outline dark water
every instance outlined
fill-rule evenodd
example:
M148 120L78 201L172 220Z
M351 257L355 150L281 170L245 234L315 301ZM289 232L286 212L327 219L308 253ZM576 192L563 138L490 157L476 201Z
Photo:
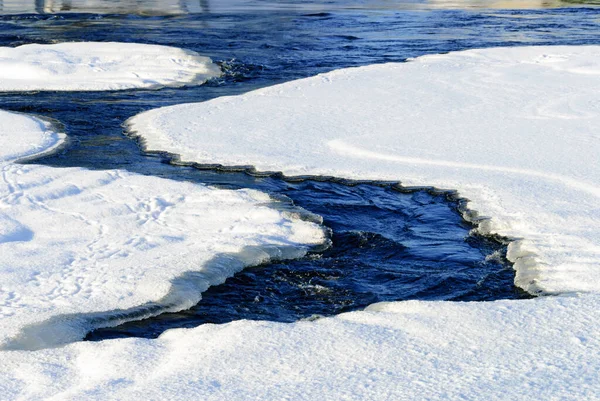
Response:
M413 299L469 301L524 298L528 296L512 285L514 271L504 258L505 248L495 240L469 235L470 226L461 220L457 210L461 204L453 200L452 194L421 190L406 192L391 185L377 186L368 183L351 186L309 180L301 183L288 183L279 190L307 209L324 216L325 224L333 229L332 247L324 252L312 254L300 260L248 268L221 285L209 288L198 305L188 311L164 314L154 319L124 324L118 327L96 330L87 336L88 341L131 336L156 337L168 327L193 327L205 323L223 323L240 319L260 319L289 322L318 315L325 316L363 308L374 302Z
M325 224L332 229L333 246L325 252L312 254L301 260L250 268L203 295L203 301L192 310L91 333L90 340L131 335L153 337L167 328L244 319L267 319L287 322L316 315L328 315L360 308L377 301L408 299L485 300L526 296L512 285L514 274L503 256L505 251L503 243L469 234L472 228L460 218L461 202L451 194L422 190L408 192L390 184L346 183L328 180L285 181L278 177L170 165L166 156L143 154L135 142L123 135L122 122L141 111L172 104L201 101L238 93L339 68L394 61L399 63L410 57L455 50L495 46L571 44L597 44L600 10L589 8L534 10L425 10L373 7L364 1L361 8L327 7L319 2L306 2L300 11L292 7L242 8L220 13L208 12L178 15L100 14L84 13L22 14L0 16L0 46L71 41L116 41L170 45L191 49L214 58L224 69L225 75L202 86L171 89L92 93L32 93L0 94L0 108L48 116L63 122L72 141L67 151L36 162L58 167L79 166L95 169L121 168L139 173L233 188L249 187L289 197L298 205L323 216Z

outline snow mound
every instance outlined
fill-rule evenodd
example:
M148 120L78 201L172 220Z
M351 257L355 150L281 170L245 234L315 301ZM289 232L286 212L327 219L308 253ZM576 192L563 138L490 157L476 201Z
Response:
M12 48L0 47L0 91L92 91L121 90L139 88L158 88L166 86L181 86L187 84L200 84L211 78L221 75L220 69L208 58L191 51L166 46L126 43L75 42L47 45L32 44Z
M516 301L456 303L407 301L372 305L364 311L290 324L244 321L168 331L156 340L132 339L73 344L31 352L18 348L40 348L40 342L55 345L81 328L118 321L120 312L93 314L110 306L129 314L152 313L160 302L165 306L174 294L186 294L186 282L193 293L205 279L223 277L216 265L229 258L238 265L270 256L288 245L311 244L322 238L318 227L289 219L261 205L268 197L253 191L222 191L115 171L98 172L10 164L4 155L0 185L0 261L14 264L0 264L0 331L5 349L0 351L0 386L3 400L153 399L430 400L600 399L600 297L594 293ZM292 174L334 171L350 177L390 178L409 177L412 183L453 183L495 218L482 224L482 229L521 233L527 239L512 246L513 257L541 268L539 257L573 262L573 282L580 288L599 258L589 243L597 240L597 207L591 203L597 186L597 135L597 81L593 48L545 48L475 51L420 59L411 63L347 70L202 105L217 114L187 114L205 110L192 106L156 111L135 119L133 126L151 133L149 146L162 145L190 160L253 163L263 169L279 168ZM225 137L224 149L214 137L221 104L228 114L238 138ZM208 134L205 149L195 135L164 136L161 130L175 125L169 118L182 118L187 128ZM563 263L544 267L539 276L560 273L552 282L565 287L570 273ZM194 272L170 279L195 261ZM535 244L540 245L540 255L527 254ZM16 156L32 153L27 149L17 149ZM204 265L204 259L217 252L217 256ZM227 159L227 147L237 151ZM248 242L259 247L239 247Z
M64 134L56 132L56 130L49 121L37 117L4 111L0 110L0 164L39 155L47 152L51 152L62 145L67 137Z
M598 295L582 297L548 297L534 300L475 303L428 302L413 301L374 305L366 311L344 314L331 318L287 324L268 322L240 321L222 325L207 324L193 329L170 330L155 340L133 339L71 344L63 348L28 352L3 352L0 367L0 386L6 399L53 399L70 400L91 399L258 400L517 400L525 399L599 400L598 363L600 356L600 316Z
M198 13L209 11L207 1L200 2L191 0L124 0L114 1L100 0L64 0L36 1L28 2L20 0L4 0L0 5L0 13L5 14L18 14L37 13L41 14L64 13L86 13L109 14L132 14L155 15L164 15Z
M325 242L324 233L318 224L299 220L299 214L271 208L272 201L267 194L251 190L218 190L195 184L133 174L121 171L90 171L83 169L62 169L10 163L16 158L48 151L64 136L51 132L49 126L35 118L0 112L0 294L0 349L36 349L64 344L82 338L90 329L191 307L200 300L201 293L211 285L218 284L246 266L274 260L303 256L309 247Z
M485 233L495 233L515 239L508 251L517 271L516 284L533 293L600 292L600 170L598 166L600 135L596 127L600 125L600 46L577 47L533 47L474 50L421 57L406 63L387 64L340 70L251 92L240 96L220 98L203 103L179 105L145 112L128 121L130 132L141 137L148 150L160 150L180 155L181 160L212 164L253 165L259 170L276 170L288 175L331 175L345 178L399 180L405 185L427 185L458 189L461 195L470 199L470 208L491 219L480 219L479 229Z

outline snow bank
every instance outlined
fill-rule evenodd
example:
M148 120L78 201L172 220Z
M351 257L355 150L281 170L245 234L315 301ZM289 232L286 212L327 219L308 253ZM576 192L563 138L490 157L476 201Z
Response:
M277 170L289 175L332 175L346 178L401 180L404 185L431 185L443 188L454 188L471 200L470 208L492 219L481 221L480 230L520 239L511 245L509 255L517 271L516 284L533 293L599 292L600 288L600 169L598 164L600 152L600 46L578 47L534 47L476 50L421 57L406 63L378 65L337 71L256 91L240 96L215 99L205 103L180 105L146 112L129 120L130 130L143 138L146 148L180 154L183 161L232 165L254 165L259 170Z
M167 86L180 86L186 84L200 84L211 78L220 75L220 69L208 58L191 51L165 46L126 43L75 42L47 45L25 45L14 48L0 47L0 91L89 91L120 90L138 88L157 88Z
M404 400L600 400L600 319L598 295L589 295L583 298L557 297L531 300L481 303L419 302L414 301L375 305L367 310L315 321L290 324L243 321L222 325L206 325L193 329L170 330L156 340L134 339L72 344L64 348L29 352L3 352L0 367L0 386L6 399L115 400L143 399L204 400Z
M63 133L58 133L50 121L37 117L4 111L0 110L0 164L30 157L53 151L64 143L66 137Z
M92 328L117 324L125 320L138 319L165 311L189 308L200 300L200 295L208 286L220 283L247 265L263 263L273 258L301 257L309 246L324 242L323 232L317 224L302 221L291 212L277 211L268 206L273 202L266 194L249 190L217 190L194 184L132 174L120 171L90 171L82 169L62 169L10 163L16 158L46 151L54 146L63 136L50 132L46 124L35 118L1 112L0 117L0 285L0 349L34 349L58 345L80 339Z
M194 147L184 158L204 162L253 163L262 169L279 169L291 174L332 173L349 177L392 179L457 188L474 199L473 205L494 217L481 228L522 235L526 239L511 248L523 275L523 260L539 267L540 285L587 288L589 293L515 301L457 303L416 301L374 304L365 311L291 324L245 321L169 331L156 340L134 339L75 344L36 351L13 350L24 342L8 341L0 352L0 393L3 399L78 399L335 400L508 400L523 399L600 400L600 296L592 269L597 268L597 175L598 136L595 132L598 108L597 48L529 48L465 52L419 59L411 63L345 70L236 97L152 112L133 119L133 128L148 135L149 147L184 153L184 146ZM216 248L237 241L260 241L270 230L296 227L301 243L311 243L320 233L316 227L286 220L274 211L261 209L255 191L210 191L205 188L115 172L96 172L4 164L0 192L0 211L9 215L0 227L14 227L12 238L45 244L25 256L40 268L23 266L24 270L0 268L11 280L0 279L2 322L34 323L13 338L23 340L40 331L30 315L64 312L112 302L125 309L140 290L152 297L170 291L153 280L180 267L165 264L166 273L143 266L160 266L164 259L185 263L203 241ZM206 237L185 214L206 210L215 195L228 200L217 205L224 212L207 218L234 219ZM161 132L176 127L169 118L178 118L191 133L169 138ZM265 212L276 222L252 237ZM268 240L277 247L290 241L287 231ZM235 221L236 209L247 206L254 203L253 211ZM71 265L56 269L53 260L72 260ZM541 267L540 261L553 258L559 263ZM10 247L0 242L0 261ZM63 327L79 321L62 316ZM22 279L18 292L5 290ZM0 334L14 329L3 323ZM536 246L539 256L525 255ZM194 133L202 133L202 150ZM136 295L126 292L134 282ZM176 287L191 280L172 281ZM38 303L28 296L37 292Z

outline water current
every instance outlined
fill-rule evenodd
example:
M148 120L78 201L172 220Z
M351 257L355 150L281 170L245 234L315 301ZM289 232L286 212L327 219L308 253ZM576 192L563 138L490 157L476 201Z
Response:
M71 141L65 151L34 162L57 167L78 166L93 169L124 169L138 173L231 188L253 188L289 198L296 204L323 217L325 225L332 229L332 247L299 260L252 267L204 293L202 301L190 310L93 332L87 338L93 340L130 336L155 337L166 329L242 319L265 319L287 322L362 308L374 302L411 299L470 301L528 297L513 285L514 273L505 258L506 239L485 238L472 233L473 227L460 217L466 204L453 193L426 189L409 190L394 183L347 182L324 177L289 181L277 174L260 174L250 171L233 172L213 167L171 165L169 155L143 153L137 143L123 134L123 121L141 111L173 104L204 101L221 96L241 94L251 90L336 69L385 62L404 62L408 57L473 48L522 45L597 44L600 10L586 7L518 10L482 9L445 9L418 2L363 2L345 7L343 2L303 2L300 8L292 2L226 2L230 7L212 6L210 1L173 3L162 9L153 2L124 2L131 7L113 14L100 14L98 8L85 8L85 1L67 2L57 9L40 2L0 2L0 46L73 41L110 41L160 44L187 48L211 57L224 69L224 76L201 86L116 92L38 93L0 93L0 108L52 117L63 123Z

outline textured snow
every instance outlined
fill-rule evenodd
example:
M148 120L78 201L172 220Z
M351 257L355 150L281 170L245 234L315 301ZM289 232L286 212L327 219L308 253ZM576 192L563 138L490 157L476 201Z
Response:
M482 229L517 234L525 239L512 248L513 255L539 269L536 278L540 287L579 288L586 292L526 300L460 303L410 301L371 305L367 310L324 319L287 324L244 321L168 331L156 340L132 339L73 344L34 351L0 350L0 398L28 400L196 399L211 400L600 400L600 302L594 270L598 268L597 241L598 134L598 47L487 50L426 57L401 65L387 65L340 71L236 97L151 112L133 120L133 127L147 139L148 147L182 154L185 160L257 165L260 169L284 170L289 174L333 174L354 178L401 179L406 183L454 187L473 199L471 206L493 217ZM5 167L30 169L17 176L50 179L48 194L70 193L56 189L87 180L95 174L117 174L19 166L3 162ZM128 191L145 191L147 182L130 175L116 178L116 188L101 199L85 188L93 202L112 200L130 205ZM24 201L49 199L40 193L44 186L26 185ZM183 127L169 137L161 131L178 128L170 119L179 119ZM148 196L164 196L162 180ZM118 205L98 214L111 220ZM53 225L58 233L70 226L58 220ZM76 202L67 196L64 207L71 211ZM218 233L227 239L235 229ZM168 245L168 258L178 258ZM532 270L518 264L521 274ZM537 245L539 254L526 256ZM49 206L60 207L60 199ZM83 300L75 294L74 304Z
M58 345L80 339L92 328L111 325L165 311L189 308L200 300L200 295L208 286L220 283L247 265L263 263L273 258L301 257L309 246L324 242L323 232L318 224L302 221L294 213L270 209L271 200L266 194L250 190L217 190L194 184L132 174L122 171L91 171L76 168L62 169L13 163L15 158L44 152L56 146L65 136L53 133L47 124L36 118L0 112L0 334L0 349L35 349Z
M508 250L517 271L516 284L533 293L599 292L600 288L600 133L600 46L578 47L534 47L476 50L421 57L406 63L377 65L341 70L256 91L240 96L215 99L204 103L180 105L146 112L129 120L130 130L143 138L147 149L167 151L179 155L183 161L232 165L253 165L259 170L283 171L286 175L330 175L349 178L399 180L406 185L427 185L458 189L461 195L471 200L470 208L492 219L481 221L480 230L517 239Z
M141 44L106 42L73 42L48 45L33 44L20 46L15 48L0 47L0 91L89 91L120 90L138 88L157 88L165 86L180 86L186 84L200 84L211 78L220 75L220 69L208 58L191 51L165 46Z
M0 110L0 163L5 163L49 152L54 150L63 144L66 138L64 134L58 133L49 120L44 120L38 117L27 116L20 114Z
M367 310L315 321L290 324L244 321L221 325L206 325L193 329L170 330L156 340L133 339L71 344L64 348L29 352L16 351L3 353L0 365L0 386L6 399L109 400L332 400L388 400L393 401L442 400L600 400L600 324L597 294L582 298L556 297L522 301L504 301L481 303L421 302L414 301L375 305Z

